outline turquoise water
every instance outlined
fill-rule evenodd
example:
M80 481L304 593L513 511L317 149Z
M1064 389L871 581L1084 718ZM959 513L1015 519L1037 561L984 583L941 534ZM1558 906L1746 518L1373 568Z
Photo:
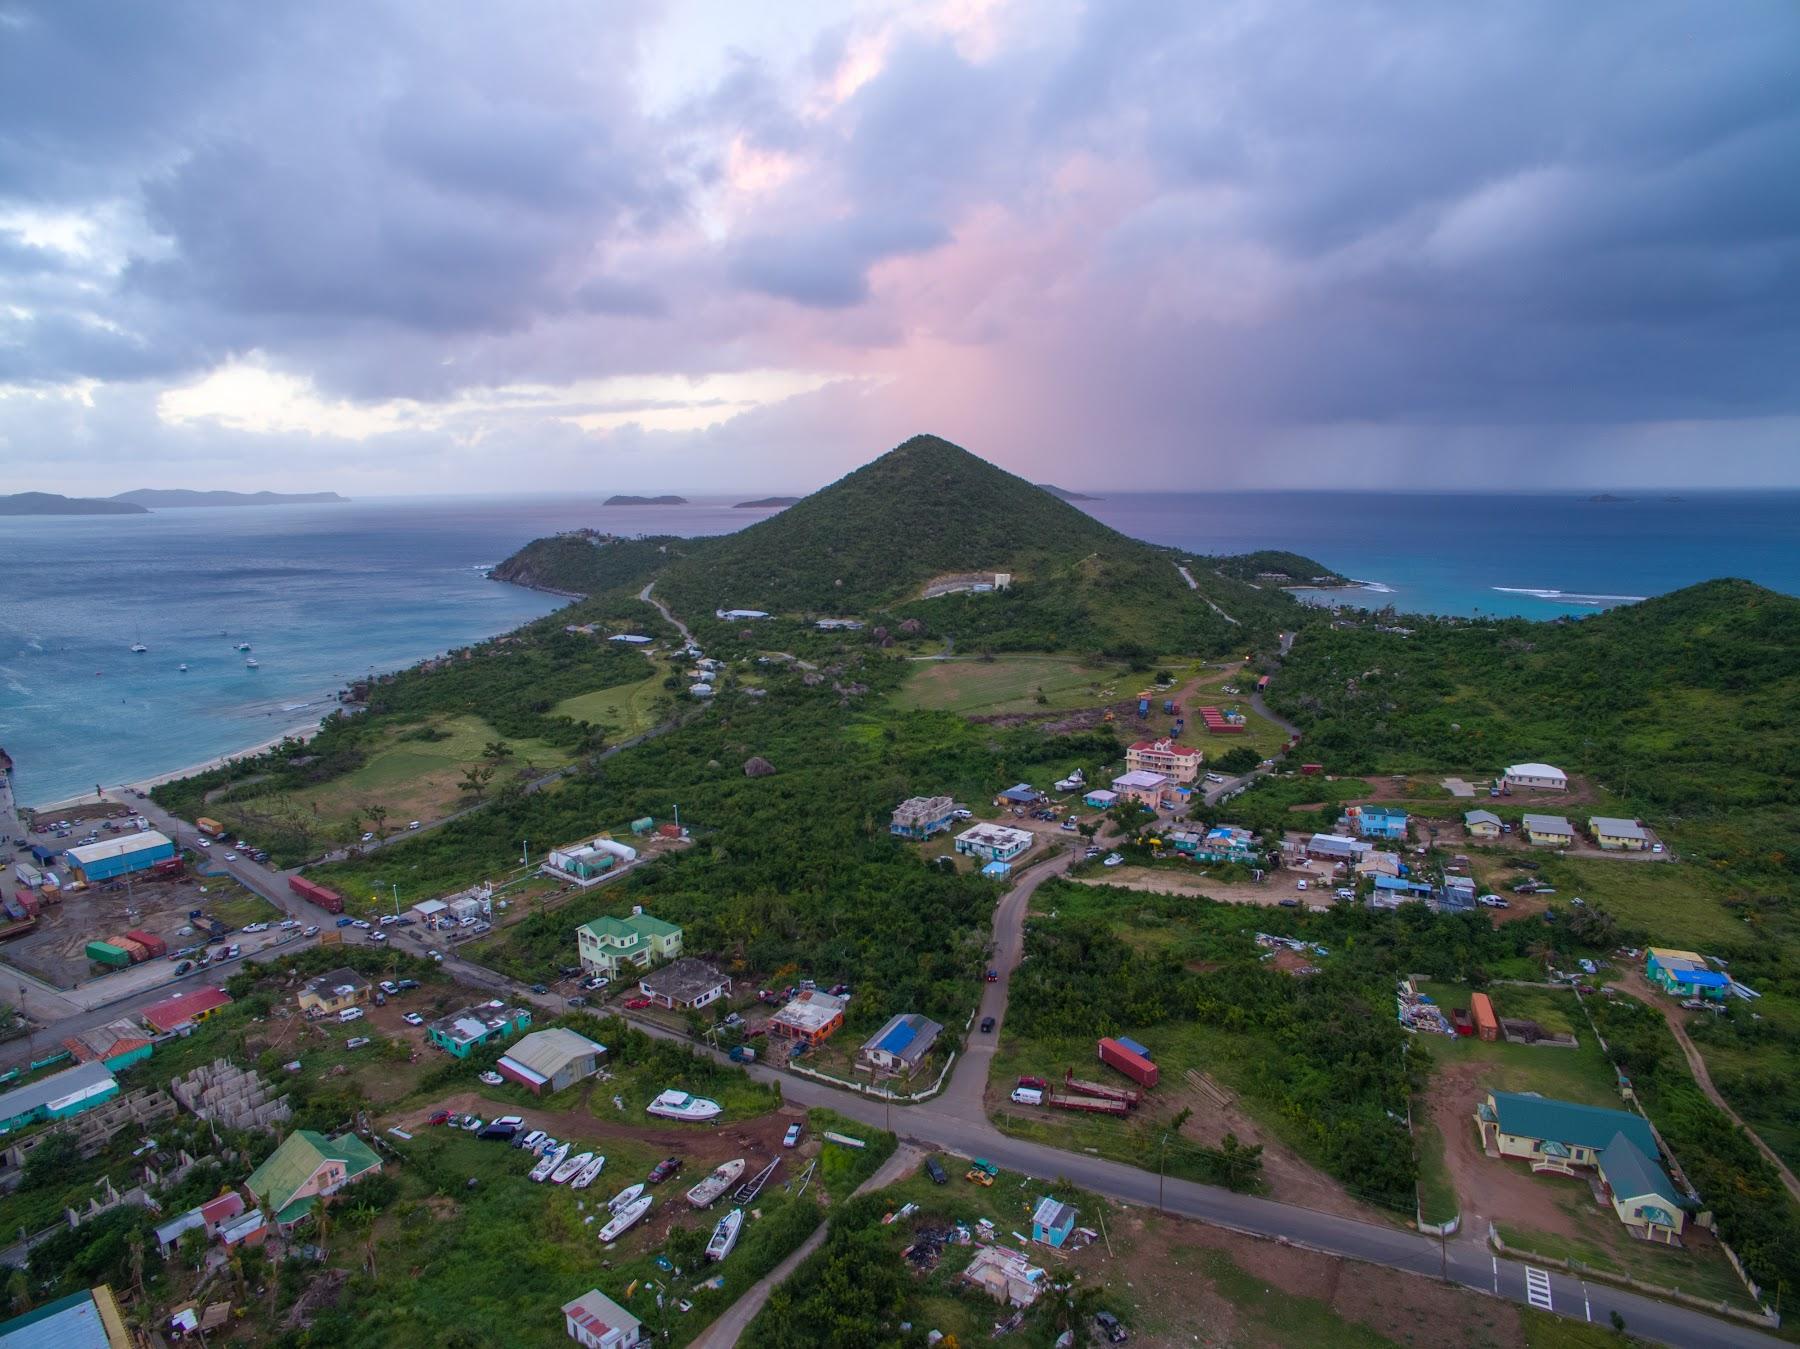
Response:
M332 506L176 510L128 517L0 518L0 744L14 756L19 799L38 804L182 769L317 722L347 682L492 635L554 610L562 601L488 580L482 572L534 537L582 525L628 533L718 534L768 516L707 500L683 507L603 508L597 498L379 500ZM1136 537L1212 553L1290 547L1378 587L1354 598L1407 611L1551 616L1584 612L1724 574L1800 594L1800 494L1790 492L1597 503L1578 496L1446 496L1330 493L1126 494L1083 505L1095 516ZM237 642L248 641L261 668L246 670Z

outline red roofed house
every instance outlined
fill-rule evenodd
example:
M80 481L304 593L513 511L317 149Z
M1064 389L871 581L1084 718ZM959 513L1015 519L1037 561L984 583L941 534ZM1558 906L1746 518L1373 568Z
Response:
M562 1307L567 1335L588 1349L632 1349L642 1341L642 1328L639 1320L598 1290L594 1289Z
M1197 748L1182 745L1168 738L1135 742L1126 752L1127 771L1145 771L1161 774L1177 784L1190 784L1197 779L1203 759L1203 753Z
M206 1019L234 1001L220 988L202 988L169 998L145 1008L142 1015L145 1022L155 1033L164 1034L183 1029Z

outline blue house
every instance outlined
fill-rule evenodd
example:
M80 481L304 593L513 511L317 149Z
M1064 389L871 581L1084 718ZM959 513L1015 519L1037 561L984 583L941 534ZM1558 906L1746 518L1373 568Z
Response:
M1063 1245L1075 1225L1077 1210L1072 1206L1049 1197L1042 1197L1038 1202L1032 1218L1032 1239L1059 1249Z
M1007 878L1012 869L1010 863L998 859L987 863L981 869L981 874L985 877L998 880Z
M999 793L996 799L998 804L1017 806L1028 806L1035 805L1042 795L1027 783L1019 783Z
M941 796L910 798L896 807L892 815L890 831L893 835L914 840L923 840L950 828L954 818L955 804L951 797Z
M1370 902L1377 907L1394 907L1401 903L1413 900L1429 900L1432 895L1432 887L1427 883L1403 878L1379 875L1374 878L1375 892Z
M1405 839L1408 817L1405 811L1377 806L1363 806L1357 812L1355 818L1357 830L1362 837L1389 840Z

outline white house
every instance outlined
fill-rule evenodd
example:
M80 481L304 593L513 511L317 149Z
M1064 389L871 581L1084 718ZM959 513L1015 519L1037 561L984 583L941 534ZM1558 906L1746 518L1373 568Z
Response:
M1568 781L1566 773L1550 764L1533 762L1513 765L1506 770L1504 781L1507 787L1541 791L1567 791Z
M597 1289L593 1289L576 1299L562 1306L567 1336L588 1349L633 1349L642 1342L642 1323L617 1303Z

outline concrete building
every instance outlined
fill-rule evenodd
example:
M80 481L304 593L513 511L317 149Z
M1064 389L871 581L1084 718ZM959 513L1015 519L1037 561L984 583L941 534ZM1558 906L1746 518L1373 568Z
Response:
M1032 1240L1060 1249L1074 1228L1078 1211L1071 1205L1046 1196L1040 1198L1034 1210L1032 1220Z
M206 987L170 997L144 1008L141 1015L146 1025L159 1035L182 1030L210 1018L234 1001L223 989Z
M1475 1114L1484 1148L1490 1156L1527 1161L1534 1172L1576 1176L1580 1167L1597 1171L1616 1215L1645 1239L1677 1243L1686 1218L1679 1195L1658 1161L1656 1140L1646 1120L1631 1112L1576 1104L1530 1094L1489 1092Z
M924 1061L943 1028L940 1024L915 1012L895 1015L873 1036L860 1047L859 1057L863 1064L876 1072L899 1076L911 1076Z
M1589 822L1589 832L1601 848L1609 850L1644 851L1650 848L1651 840L1647 832L1634 820L1611 817L1590 817Z
M1192 784L1199 775L1204 756L1198 748L1181 745L1170 738L1137 741L1126 752L1127 770L1159 773L1176 784Z
M1035 842L1035 836L1029 831L999 824L979 823L955 837L954 846L956 852L978 858L986 862L1009 862L1029 850Z
M529 1027L532 1019L528 1009L508 1006L498 999L465 1008L430 1023L427 1034L430 1043L458 1058L465 1058L476 1049L490 1042L503 1041Z
M604 1046L566 1028L554 1027L524 1036L498 1061L497 1068L500 1074L540 1096L553 1094L594 1075L605 1061L607 1052Z
M244 1185L285 1232L304 1217L320 1202L359 1180L382 1170L380 1158L353 1132L331 1138L311 1130L297 1130L288 1136L270 1157L252 1173Z
M1239 827L1220 825L1205 831L1175 831L1166 838L1175 851L1204 862L1228 862L1253 865L1262 861L1256 837L1251 831Z
M1501 818L1492 812L1480 809L1465 812L1464 817L1465 832L1469 837L1489 840L1499 838L1503 832Z
M600 882L617 865L636 862L638 854L635 848L603 836L588 841L551 850L540 870L545 875L586 888Z
M1308 839L1304 850L1308 857L1317 860L1355 863L1373 849L1373 844L1365 840L1348 838L1340 835L1315 833Z
M1033 807L1044 795L1028 784L1021 782L1000 792L995 799L995 804L1005 807Z
M1569 785L1567 775L1560 769L1546 763L1523 763L1510 766L1506 771L1503 781L1508 788L1536 791L1565 791Z
M890 831L893 835L914 840L924 840L951 827L955 805L951 797L941 795L930 797L912 797L896 807L891 817Z
M297 1000L302 1013L309 1016L335 1015L350 1008L366 1004L370 999L372 988L369 980L357 972L346 967L340 967L314 978L302 987Z
M587 973L615 977L626 967L645 968L654 963L679 958L682 951L683 931L679 926L645 914L640 906L633 906L631 914L624 918L604 916L577 927L579 962Z
M638 985L641 995L668 1009L701 1008L729 995L732 981L709 963L693 958L684 957L643 977Z
M633 1349L644 1341L641 1321L596 1288L562 1306L567 1336L588 1349Z
M1565 817L1528 813L1522 817L1522 826L1529 843L1538 846L1569 847L1575 842L1575 829Z
M1703 957L1691 951L1668 948L1650 947L1646 953L1646 978L1669 995L1680 998L1697 997L1721 1001L1728 991L1730 980L1725 974L1713 970Z
M127 1017L84 1031L65 1039L63 1043L78 1063L100 1062L115 1073L152 1055L153 1042L141 1024Z
M175 846L167 836L155 830L147 830L68 849L64 855L68 866L76 878L90 885L124 876L149 870L159 862L170 860L176 856Z
M798 1041L814 1047L824 1042L842 1026L844 1021L844 1000L823 991L807 990L801 992L773 1015L767 1023L768 1034Z
M984 1292L998 1302L1020 1308L1027 1308L1033 1305L1048 1284L1047 1272L1040 1267L1033 1266L1024 1254L996 1245L980 1247L961 1277L965 1281Z
M1472 912L1477 906L1477 887L1472 877L1462 876L1448 876L1444 880L1442 893L1440 897L1440 910L1444 912Z
M118 1085L111 1071L102 1063L92 1061L47 1076L0 1094L0 1134L11 1133L37 1122L64 1119L99 1105L118 1094Z
M1118 793L1107 789L1096 789L1087 793L1083 798L1084 803L1093 808L1105 811L1112 808L1119 799Z
M109 1285L101 1285L44 1304L0 1324L0 1349L132 1349L137 1343L125 1321Z
M1120 798L1154 810L1161 808L1169 787L1169 779L1163 774L1146 770L1133 770L1111 780L1110 787Z

